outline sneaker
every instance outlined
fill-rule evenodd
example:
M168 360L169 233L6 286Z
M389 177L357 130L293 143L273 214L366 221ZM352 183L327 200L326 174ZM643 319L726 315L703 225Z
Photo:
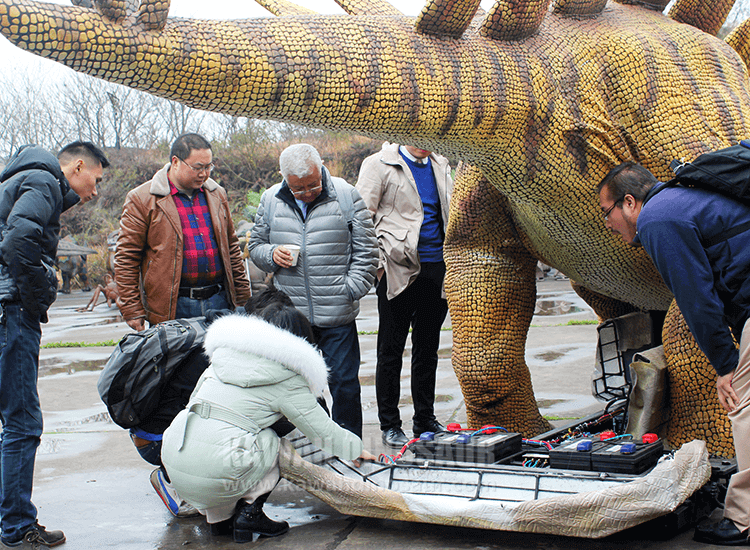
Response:
M24 535L20 541L14 544L0 540L0 548L5 549L12 548L17 550L26 549L39 549L43 547L52 547L60 545L64 543L66 539L62 531L57 530L48 532L44 526L35 523Z
M192 517L199 515L198 510L183 500L181 498L169 482L167 482L160 468L156 468L150 476L150 481L156 492L169 511L173 516L181 518Z

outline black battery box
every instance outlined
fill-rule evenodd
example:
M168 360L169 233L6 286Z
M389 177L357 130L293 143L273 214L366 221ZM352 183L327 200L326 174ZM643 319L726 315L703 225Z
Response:
M566 469L592 471L592 453L607 444L599 440L599 436L589 436L587 437L578 437L565 442L549 451L550 467L558 469Z
M592 452L592 466L594 471L603 472L633 474L640 474L654 467L664 452L662 439L650 443L646 443L624 440L605 442L606 445Z
M655 466L664 451L662 441L653 436L646 440L650 442L634 441L629 437L614 437L614 433L610 432L606 435L598 434L587 436L582 436L563 443L550 451L550 466L554 468L630 474L640 474Z
M498 431L491 433L479 433L472 435L468 433L454 433L446 432L436 433L431 440L421 439L414 443L410 448L418 458L424 459L489 464L497 463L503 459L521 452L522 440L521 434L502 431Z

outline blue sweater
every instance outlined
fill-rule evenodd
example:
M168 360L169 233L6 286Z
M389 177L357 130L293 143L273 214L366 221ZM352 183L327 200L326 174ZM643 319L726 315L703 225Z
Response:
M444 238L442 226L441 206L434 174L429 156L426 163L417 164L401 153L400 154L411 170L423 207L423 218L418 243L418 250L420 262L439 262L443 261L442 249Z
M662 183L655 186L646 198L638 218L636 241L641 243L672 293L696 341L719 375L728 374L737 367L739 358L729 326L739 341L744 324L750 315L750 232L745 232L708 246L705 242L726 233L734 227L750 221L750 207L722 195L695 188L667 187Z

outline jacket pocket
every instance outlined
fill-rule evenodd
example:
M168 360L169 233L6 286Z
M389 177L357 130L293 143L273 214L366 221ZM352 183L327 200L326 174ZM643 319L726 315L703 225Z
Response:
M378 237L379 246L384 258L391 262L401 265L410 265L414 264L412 251L408 249L407 237L408 233L408 229L390 228L381 228Z

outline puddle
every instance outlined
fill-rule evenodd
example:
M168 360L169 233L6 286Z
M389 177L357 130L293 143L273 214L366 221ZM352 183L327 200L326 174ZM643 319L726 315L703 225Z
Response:
M537 405L539 409L549 408L562 403L564 403L568 400L562 399L545 399L537 401Z
M98 359L75 361L65 364L60 364L60 359L54 358L52 359L40 359L39 366L39 376L49 376L57 374L73 374L77 372L96 371L101 371L108 359Z
M58 453L61 449L63 444L62 440L57 438L51 437L43 437L40 442L37 452L38 455L53 455Z
M595 397L591 396L559 393L559 394L536 395L536 400L539 408L543 415L548 416L553 416L560 415L568 417L577 411L591 410L595 407L601 408L601 403Z
M84 329L99 326L103 326L120 323L124 322L123 317L119 315L118 316L102 318L83 323L76 324L72 324L65 327L66 330L75 329Z
M79 419L71 421L65 421L59 422L60 426L78 426L87 424L103 422L108 423L113 423L110 417L108 412L103 412L92 415Z
M566 348L562 348L558 350L552 350L536 354L533 357L538 360L545 361L545 362L554 361L564 356L577 348L571 347Z
M117 316L105 319L93 324L96 325L107 325L111 324L120 323L124 321L123 317L120 315L115 315Z
M557 300L544 299L536 301L534 315L548 316L563 315L574 313L578 313L584 311L582 308L574 305L570 302L565 300Z

